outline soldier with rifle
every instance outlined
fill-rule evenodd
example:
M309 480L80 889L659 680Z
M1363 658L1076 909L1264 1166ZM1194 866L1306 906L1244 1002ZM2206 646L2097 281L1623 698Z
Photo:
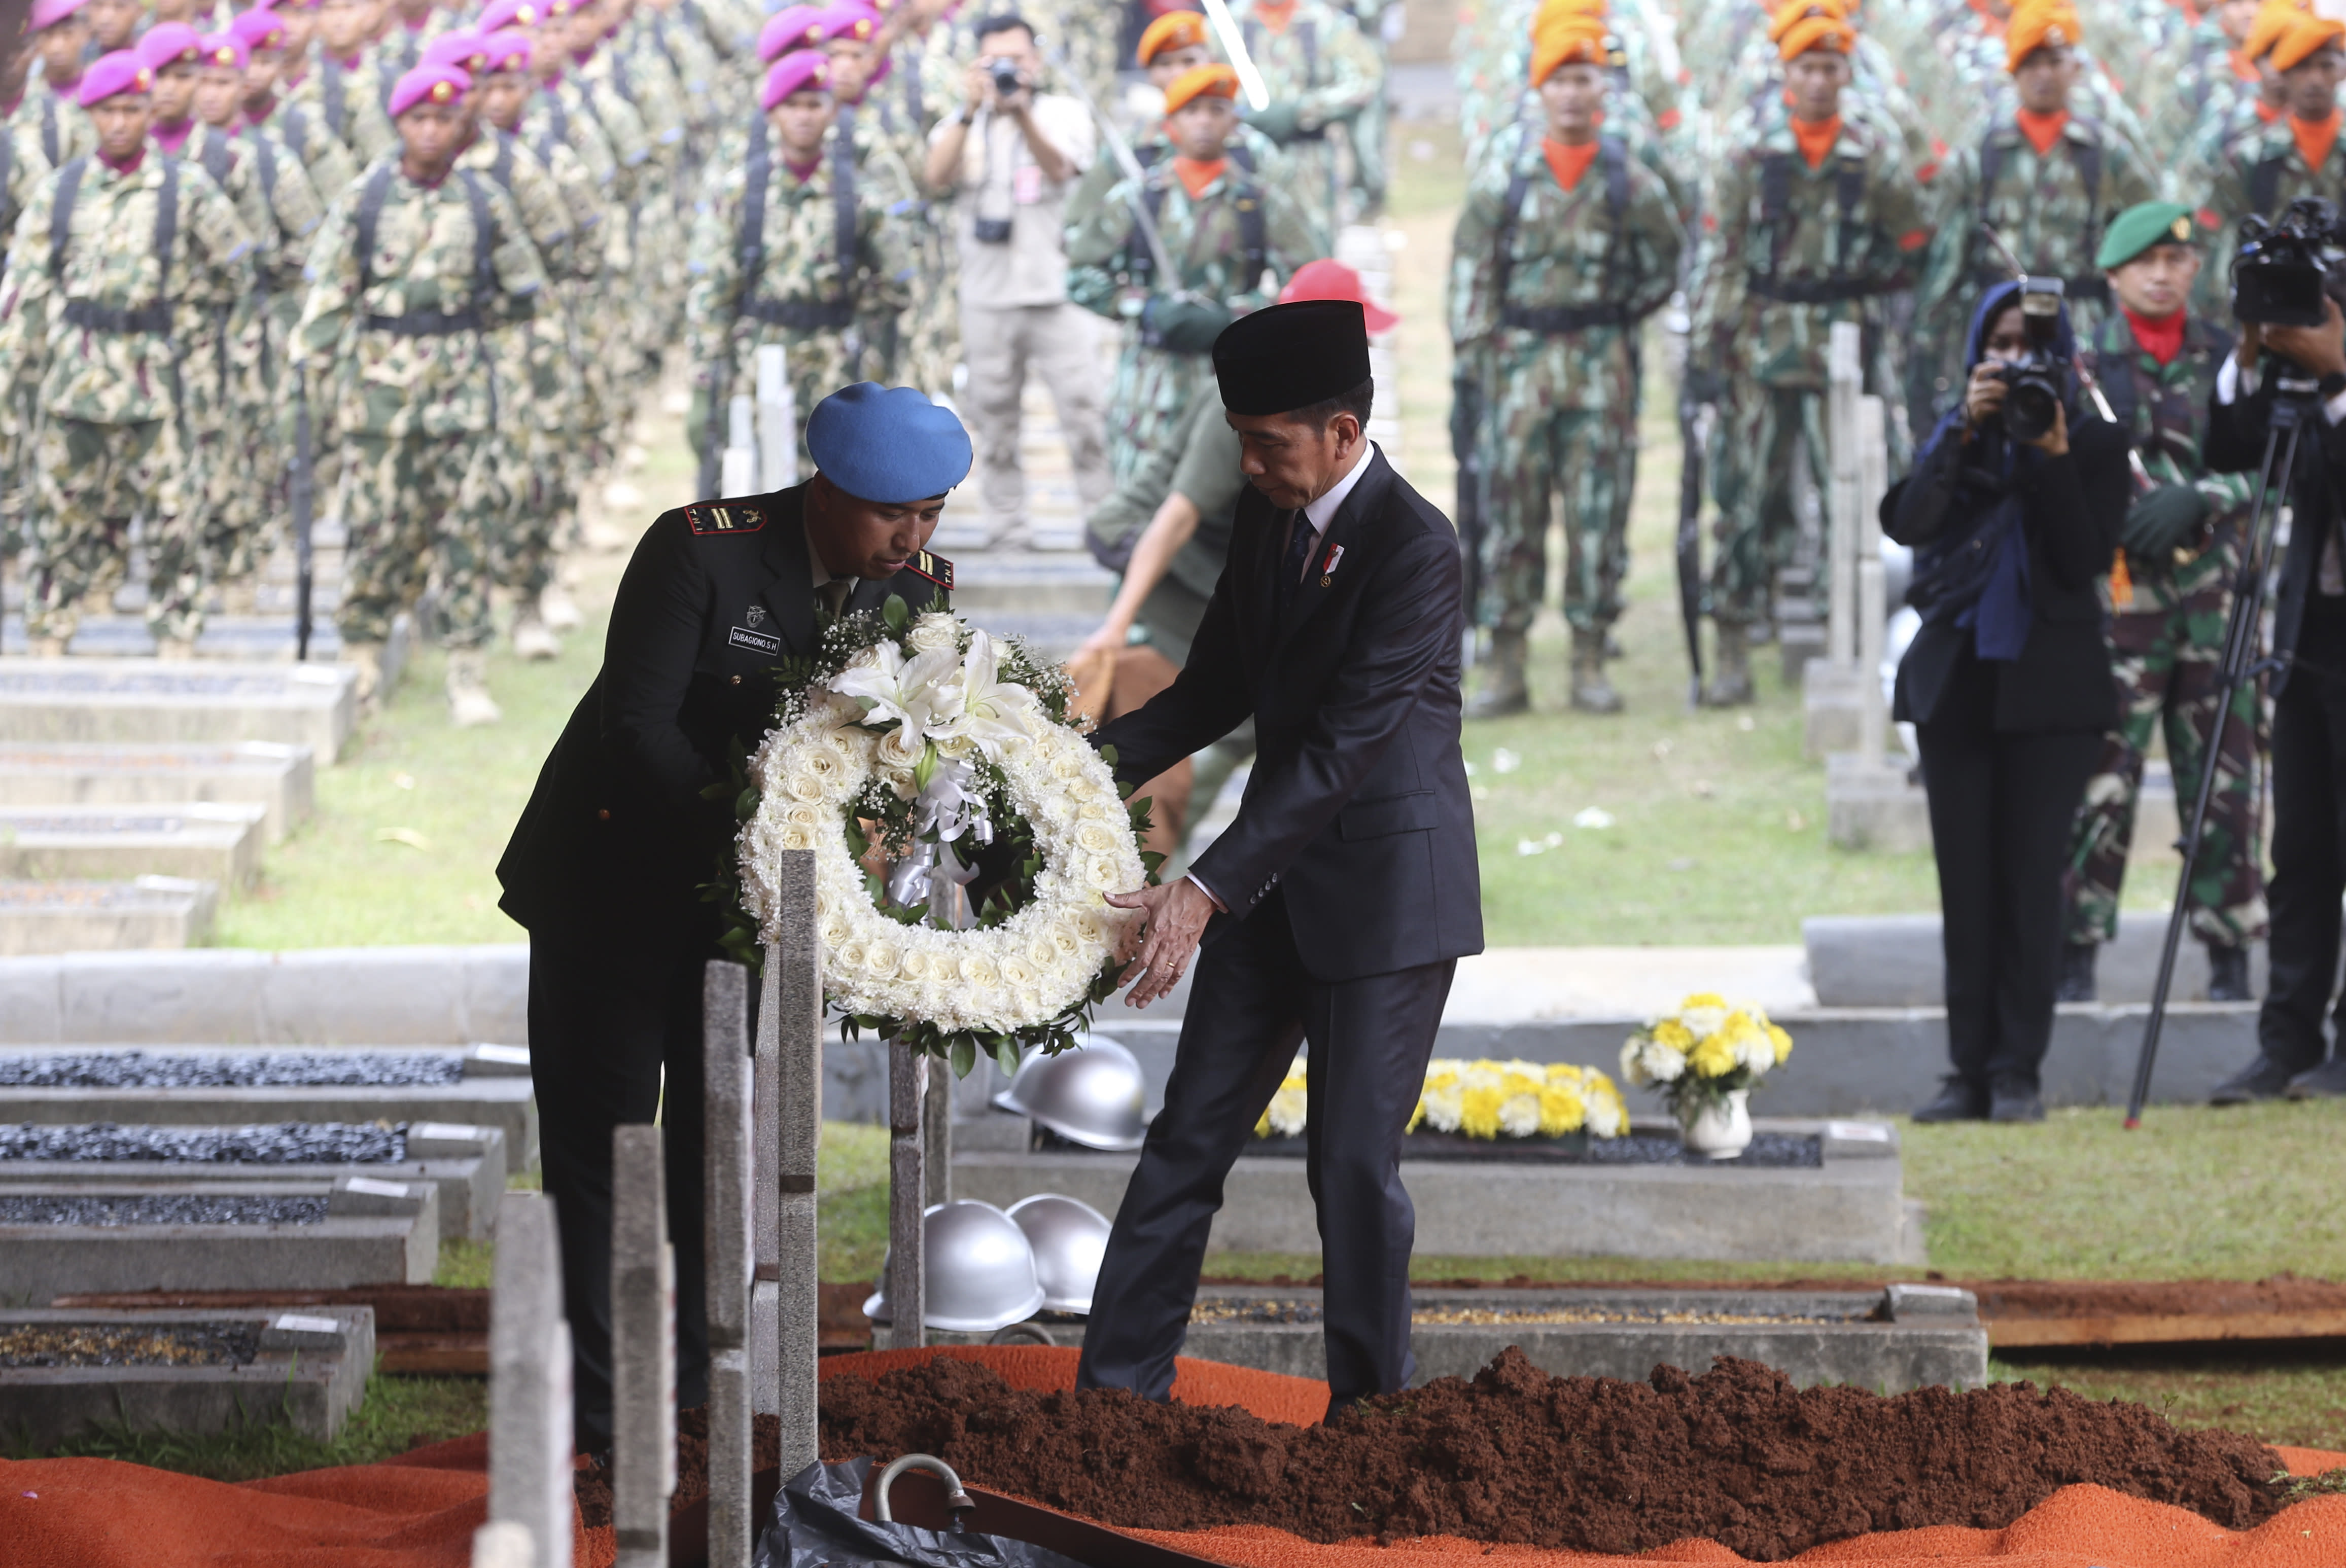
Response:
M1601 136L1610 48L1604 23L1584 15L1553 13L1537 26L1530 67L1545 117L1544 137L1506 162L1488 161L1472 185L1454 238L1451 327L1457 363L1491 401L1474 423L1475 593L1468 613L1493 635L1484 684L1466 708L1470 718L1504 715L1529 708L1528 633L1545 592L1547 534L1553 504L1562 500L1567 555L1563 599L1573 638L1570 703L1583 711L1616 713L1622 702L1604 675L1606 635L1621 610L1642 375L1637 340L1639 323L1675 291L1683 239L1668 188L1616 137Z

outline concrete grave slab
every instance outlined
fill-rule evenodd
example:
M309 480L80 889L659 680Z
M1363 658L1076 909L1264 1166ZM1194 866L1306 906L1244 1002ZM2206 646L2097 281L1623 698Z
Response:
M1808 917L1802 922L1806 962L1820 1003L1828 1007L1939 1007L1944 1000L1941 918L1936 912L1903 915ZM2164 911L2122 911L2116 940L2100 947L2096 973L2100 1003L2106 1005L2147 1003L2151 996L2168 917ZM2178 946L2172 1000L2196 1002L2204 999L2209 975L2206 950L2187 929ZM2269 968L2264 942L2250 944L2251 989L2259 997L2266 992Z
M253 741L215 745L0 744L0 808L71 805L148 806L194 802L260 804L264 807L263 830L267 843L280 842L291 828L308 819L314 805L314 766L307 747Z
M23 880L94 879L124 880L151 874L210 881L225 888L240 889L251 883L260 869L265 808L258 803L195 803L146 806L63 806L0 808L0 877Z
M186 1309L0 1308L0 1437L42 1449L101 1426L205 1436L259 1419L280 1419L304 1436L330 1441L361 1403L374 1359L373 1313L362 1308ZM59 1330L86 1330L79 1357L56 1355ZM92 1364L40 1366L24 1363L42 1354ZM138 1359L141 1344L162 1353Z
M355 720L354 667L342 665L203 662L190 664L146 659L11 658L0 661L0 740L17 742L94 742L126 743L269 741L306 746L323 764L334 761Z
M56 1185L17 1184L10 1172L0 1177L0 1295L21 1306L66 1294L145 1290L244 1290L347 1288L384 1283L427 1284L436 1266L440 1227L432 1213L344 1217L326 1212L295 1220L260 1219L248 1223L11 1223L7 1217L6 1197L31 1195L57 1198L198 1196L316 1198L321 1212L329 1205L316 1185L283 1180L271 1184L215 1182L155 1186L142 1182L90 1180Z
M198 946L211 939L219 890L214 881L176 877L139 876L122 881L58 880L53 881L0 880L0 955L53 954L87 950L168 950Z

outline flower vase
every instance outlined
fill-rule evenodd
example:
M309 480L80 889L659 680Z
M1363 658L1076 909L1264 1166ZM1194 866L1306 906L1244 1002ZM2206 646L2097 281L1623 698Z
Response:
M1753 1130L1748 1110L1748 1088L1728 1092L1722 1100L1710 1102L1684 1127L1683 1143L1687 1151L1715 1160L1729 1160L1740 1155L1753 1139Z

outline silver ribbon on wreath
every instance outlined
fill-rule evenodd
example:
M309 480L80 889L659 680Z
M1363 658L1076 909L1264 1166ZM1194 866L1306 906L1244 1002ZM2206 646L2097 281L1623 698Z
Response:
M917 840L912 851L891 869L886 884L888 898L901 908L927 904L931 923L965 930L976 921L964 890L978 875L975 867L963 860L956 846L964 838L981 847L993 843L994 830L983 794L972 790L977 769L967 760L941 759L915 800Z

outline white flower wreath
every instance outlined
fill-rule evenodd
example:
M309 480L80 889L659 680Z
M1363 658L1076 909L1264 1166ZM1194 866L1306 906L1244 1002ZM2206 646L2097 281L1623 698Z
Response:
M1035 692L1037 669L1015 644L1007 648L941 612L907 619L893 605L888 621L852 616L821 669L784 704L800 710L770 732L749 764L757 802L739 837L740 898L765 940L774 938L780 908L773 875L780 850L812 850L826 1000L885 1034L910 1033L919 1048L950 1054L964 1072L980 1046L1014 1066L1018 1044L1063 1045L1097 996L1126 917L1102 896L1138 889L1149 875L1108 762L1053 710L1066 711L1063 691ZM1008 914L966 931L908 922L937 881L966 878L956 851L1004 833L1032 840L1031 872ZM889 908L874 898L882 884L860 860L875 798L908 824L914 842L889 880Z

